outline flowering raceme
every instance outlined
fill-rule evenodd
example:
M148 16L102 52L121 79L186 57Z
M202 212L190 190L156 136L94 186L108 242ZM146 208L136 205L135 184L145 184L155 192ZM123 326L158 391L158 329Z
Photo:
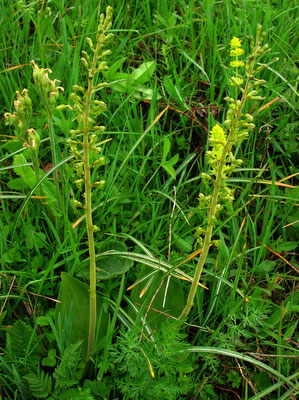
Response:
M212 148L212 153L215 158L219 161L220 161L225 143L226 143L226 135L223 129L217 124L212 128L213 129L209 132L211 133L209 140L210 144Z
M233 38L230 43L230 56L235 58L235 60L231 61L230 64L231 67L236 69L235 76L230 79L230 85L233 86L239 86L243 83L243 79L238 76L238 72L237 71L239 67L243 67L245 65L243 61L239 60L238 57L244 54L244 50L241 47L241 42L237 37L233 37Z
M185 319L195 302L197 288L209 251L211 244L218 246L220 241L211 238L220 212L227 205L233 204L234 196L234 189L229 186L228 177L241 165L242 160L235 157L234 148L239 145L248 137L249 133L255 129L254 118L250 113L246 112L247 102L260 100L264 98L258 95L257 87L267 82L254 76L268 65L257 63L258 58L268 51L268 44L261 45L266 33L261 33L262 27L258 25L256 39L250 38L251 53L244 62L237 58L244 54L240 39L233 37L230 43L230 56L234 58L229 64L233 69L233 75L230 79L230 85L235 86L233 91L236 96L226 96L225 100L230 104L223 123L226 131L217 123L210 132L209 143L211 149L206 154L209 167L208 173L201 173L202 181L208 191L213 193L206 195L200 192L198 197L200 210L207 210L207 214L203 217L202 224L197 228L195 233L197 244L201 250L185 307L178 319ZM237 68L244 67L239 75Z

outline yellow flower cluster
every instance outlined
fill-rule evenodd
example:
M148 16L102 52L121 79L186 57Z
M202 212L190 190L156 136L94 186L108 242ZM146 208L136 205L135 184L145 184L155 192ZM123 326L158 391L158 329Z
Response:
M220 161L225 143L226 143L226 135L223 129L217 124L212 128L213 129L209 132L211 133L209 140L212 148L212 152L215 158L219 161Z
M231 67L236 69L244 66L244 62L238 59L238 57L244 54L244 50L240 47L242 46L240 39L234 36L230 43L230 55L231 57L235 57L235 60L231 61L230 64ZM233 86L239 86L243 83L243 79L238 77L237 71L236 70L236 75L233 80L232 78L229 83Z

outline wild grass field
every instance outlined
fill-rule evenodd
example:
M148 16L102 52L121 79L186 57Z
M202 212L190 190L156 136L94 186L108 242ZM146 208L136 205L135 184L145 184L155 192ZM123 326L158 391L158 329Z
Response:
M197 399L288 400L298 397L298 261L298 133L298 3L294 0L197 0L154 0L67 1L61 0L1 1L0 10L0 231L1 260L0 281L0 398L22 400L41 398L50 400Z

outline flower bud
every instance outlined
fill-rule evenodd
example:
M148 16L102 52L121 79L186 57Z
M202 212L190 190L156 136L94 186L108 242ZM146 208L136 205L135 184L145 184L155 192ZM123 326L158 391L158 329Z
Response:
M83 57L80 59L83 64L87 70L88 68L89 70L89 65L86 59L86 58Z
M98 189L102 189L104 186L106 182L107 181L102 180L101 181L97 181L94 183L94 187L95 185Z
M100 230L96 225L92 225L92 231L94 232L98 232Z
M86 40L89 46L93 51L94 48L93 43L90 37L87 37Z

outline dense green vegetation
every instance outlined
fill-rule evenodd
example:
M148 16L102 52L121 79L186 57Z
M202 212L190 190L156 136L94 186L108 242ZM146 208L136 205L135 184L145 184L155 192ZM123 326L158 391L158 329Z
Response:
M297 357L298 266L295 255L298 244L297 132L298 128L297 89L298 83L296 21L298 6L295 0L235 1L185 0L77 1L51 0L6 2L1 0L0 79L0 205L1 287L0 324L0 398L7 399L235 399L294 399L298 393L296 365ZM251 37L256 38L259 23L266 33L263 44L268 42L255 66L258 71L247 78L259 83L258 92L245 101L242 113L247 114L248 136L235 140L231 160L234 170L221 177L218 218L209 220L210 200L217 177L209 184L213 171L212 155L224 146L210 131L219 124L227 133L237 127L227 121L230 104L224 98L242 99L242 90L231 82L245 76L244 70L231 68L231 39L239 38L245 53L239 57L245 62L252 52ZM208 227L212 220L212 241L206 242L207 252L192 308L183 313ZM105 44L97 34L100 16L110 4L113 8L112 26L105 46L94 51L96 43ZM92 289L93 245L95 250L97 300L89 307ZM92 225L88 211L89 195L86 191L86 169L91 173ZM106 51L102 59L108 64L92 64L92 57ZM94 317L96 321L94 337L89 323Z

